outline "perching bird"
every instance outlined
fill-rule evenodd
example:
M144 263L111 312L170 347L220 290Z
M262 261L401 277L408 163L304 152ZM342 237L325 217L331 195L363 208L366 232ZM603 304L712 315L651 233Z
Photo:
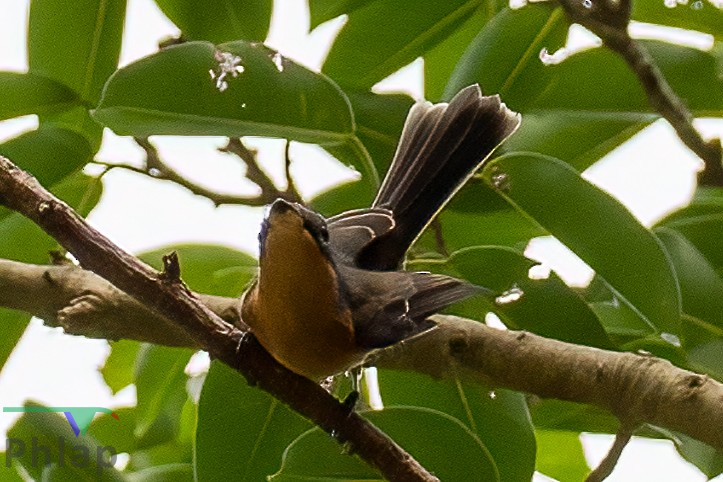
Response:
M474 84L458 93L449 104L416 103L409 112L394 159L371 208L346 212L328 219L300 205L279 199L273 203L261 229L259 275L242 300L242 318L262 345L282 364L291 370L316 381L358 365L370 351L391 345L433 327L429 316L451 304L486 290L449 276L400 270L407 251L433 218L498 145L518 127L520 117L502 104L497 96L483 96L478 86Z

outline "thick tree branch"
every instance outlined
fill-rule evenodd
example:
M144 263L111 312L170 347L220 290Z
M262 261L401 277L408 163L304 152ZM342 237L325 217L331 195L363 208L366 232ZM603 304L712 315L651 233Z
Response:
M133 256L120 249L88 224L69 207L46 190L31 176L0 156L0 203L24 215L33 221L76 257L84 268L95 272L157 313L179 325L195 343L208 351L211 356L220 360L241 373L252 383L279 399L335 437L349 445L351 450L380 471L387 479L403 481L428 481L437 480L400 447L358 414L336 400L317 384L286 369L275 361L252 336L246 336L238 329L224 321L199 301L198 297L172 276L157 272Z
M641 43L631 38L627 29L629 23L631 5L629 0L559 0L571 21L582 25L601 38L603 44L620 55L626 62L638 78L646 93L650 105L668 121L684 144L704 161L705 167L699 178L700 184L723 186L723 152L720 139L705 140L693 125L693 115L682 100L677 95L670 86L652 57Z
M530 333L497 330L469 320L450 316L437 317L440 328L406 343L399 344L380 358L377 364L390 368L419 371L439 378L459 376L470 380L530 393L546 398L552 398L594 405L608 410L619 418L624 426L635 426L646 423L682 432L723 452L723 384L708 377L675 367L670 362L653 356L609 351L547 339Z
M590 404L610 410L622 420L624 427L647 423L682 432L723 451L723 432L717 429L723 425L723 385L704 376L680 369L661 359L629 353L611 352L547 339L529 333L495 330L476 321L447 316L437 316L439 327L426 335L378 353L374 362L383 367L420 372L438 378L462 377L497 387L509 388L546 397ZM69 333L101 338L127 338L167 345L199 348L198 344L184 334L174 323L151 311L98 276L75 266L39 266L10 261L0 261L0 306L18 309L43 317L49 324L61 324ZM106 299L91 306L101 307L99 312L88 311L85 318L66 317L63 323L56 322L59 313L87 292ZM198 295L207 306L230 323L239 324L238 299Z

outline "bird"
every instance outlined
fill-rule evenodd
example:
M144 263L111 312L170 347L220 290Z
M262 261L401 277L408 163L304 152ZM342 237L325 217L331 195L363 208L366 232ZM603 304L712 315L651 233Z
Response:
M490 290L441 274L405 271L403 265L407 251L436 215L500 144L515 131L520 122L520 116L509 109L497 96L484 96L477 84L463 89L447 103L418 102L409 110L393 160L370 208L347 211L327 219L301 204L278 199L272 203L262 224L259 236L260 249L258 274L241 299L241 318L263 347L280 363L292 371L317 382L360 365L369 353L423 333L436 325L427 318L453 303Z

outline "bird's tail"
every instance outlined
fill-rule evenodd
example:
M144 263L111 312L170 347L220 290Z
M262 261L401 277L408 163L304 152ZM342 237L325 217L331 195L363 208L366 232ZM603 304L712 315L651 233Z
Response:
M392 210L395 223L394 229L376 239L366 247L360 258L360 263L369 269L381 270L396 269L402 261L407 250L434 217L457 191L480 167L496 147L502 143L519 125L519 115L512 112L501 102L498 96L483 96L478 85L472 85L462 90L447 104L419 103L413 106L407 118L395 156L372 206Z

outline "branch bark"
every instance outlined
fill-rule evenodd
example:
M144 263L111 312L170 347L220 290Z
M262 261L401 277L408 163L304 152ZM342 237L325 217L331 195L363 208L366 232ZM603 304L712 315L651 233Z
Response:
M195 344L242 374L251 383L268 392L349 446L351 450L389 479L403 481L432 481L437 480L397 444L358 414L339 402L317 384L286 369L275 361L254 338L223 320L206 306L171 272L159 273L119 248L88 224L68 206L48 192L30 175L0 155L0 203L29 218L73 254L83 267L98 274L154 312L178 325Z

